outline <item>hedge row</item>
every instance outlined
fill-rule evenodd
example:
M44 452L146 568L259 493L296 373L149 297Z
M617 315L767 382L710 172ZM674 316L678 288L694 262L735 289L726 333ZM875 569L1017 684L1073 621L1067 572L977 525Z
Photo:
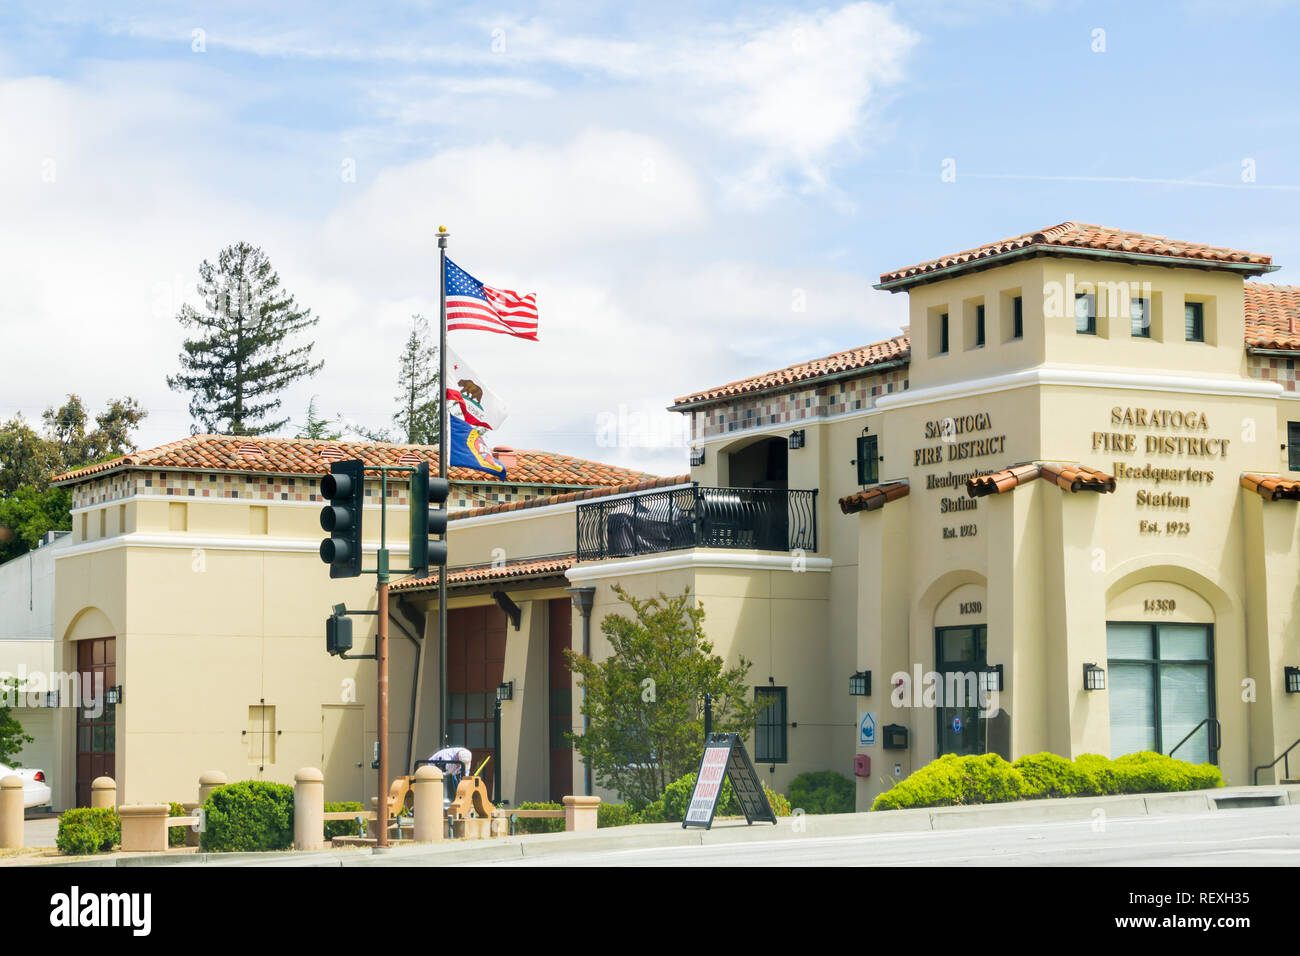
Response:
M1225 784L1219 768L1210 764L1193 764L1151 752L1139 752L1112 759L1096 754L1085 754L1072 761L1052 753L1029 754L1012 763L995 754L965 756L945 755L931 762L876 798L871 810L968 805L1046 798L1182 791L1220 787Z
M56 844L59 851L67 855L87 855L110 851L121 841L121 828L119 815L114 808L77 808L66 811L60 816Z

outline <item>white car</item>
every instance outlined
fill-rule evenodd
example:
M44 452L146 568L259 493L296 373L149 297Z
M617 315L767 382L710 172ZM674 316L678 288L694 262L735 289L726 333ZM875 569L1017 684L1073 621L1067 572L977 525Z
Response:
M28 808L51 805L52 793L47 781L46 776L42 770L26 768L12 768L7 765L0 764L0 779L10 775L16 775L23 780L24 788L24 809Z

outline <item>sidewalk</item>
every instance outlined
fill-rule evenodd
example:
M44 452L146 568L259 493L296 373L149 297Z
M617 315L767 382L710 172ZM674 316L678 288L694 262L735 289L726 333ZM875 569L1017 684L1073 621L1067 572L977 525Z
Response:
M593 832L528 835L473 841L397 845L385 851L351 848L307 852L239 853L207 854L181 850L164 854L115 854L72 860L29 856L0 860L0 864L38 864L76 866L355 866L388 865L433 866L485 863L506 859L545 857L552 854L747 842L754 841L946 830L1165 815L1230 811L1231 806L1300 805L1300 784L1151 794L1025 801L1001 804L781 818L777 825L745 823L743 819L717 821L711 830L683 829L680 824L651 824L604 829Z

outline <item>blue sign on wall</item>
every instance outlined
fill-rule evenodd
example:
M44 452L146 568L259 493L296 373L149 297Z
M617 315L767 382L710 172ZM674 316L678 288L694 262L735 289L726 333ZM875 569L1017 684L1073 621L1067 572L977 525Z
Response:
M872 712L861 712L859 722L859 746L873 746L876 742L876 715Z

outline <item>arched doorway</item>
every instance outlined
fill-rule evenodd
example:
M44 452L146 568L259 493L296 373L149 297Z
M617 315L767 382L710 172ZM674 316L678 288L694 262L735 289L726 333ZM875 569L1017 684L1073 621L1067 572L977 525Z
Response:
M788 486L788 444L786 439L773 437L759 439L728 453L728 486L734 488L756 488L786 490Z

